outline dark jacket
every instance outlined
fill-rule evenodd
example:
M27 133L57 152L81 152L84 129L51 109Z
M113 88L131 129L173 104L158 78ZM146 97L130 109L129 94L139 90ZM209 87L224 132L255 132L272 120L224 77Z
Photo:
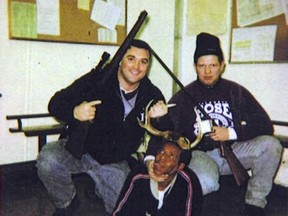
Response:
M186 167L182 171L178 171L176 180L168 194L164 197L163 206L159 209L157 209L158 205L158 199L156 199L151 191L149 174L144 164L131 171L125 182L117 202L116 207L112 215L115 216L126 216L131 215L136 216L144 216L148 215L155 216L197 216L201 215L202 203L202 191L201 186L197 177L193 171Z
M175 130L186 136L192 141L196 138L195 134L197 131L195 127L195 114L192 107L201 106L214 121L216 125L224 127L230 127L234 128L238 136L237 140L242 141L250 139L260 135L273 135L273 127L270 119L267 113L247 89L237 83L221 78L214 87L209 88L205 86L198 80L194 81L185 87L185 89L198 103L194 104L185 93L181 90L174 95L170 100L169 103L175 103L178 105L169 111L169 114L174 124ZM196 147L201 147L205 139Z
M86 151L98 161L103 164L116 162L127 159L130 155L136 151L143 137L145 130L138 126L137 117L143 120L145 108L149 101L153 99L157 102L159 100L164 100L164 97L159 89L151 83L151 81L146 77L140 82L138 94L134 109L129 114L124 121L123 119L124 113L124 107L121 98L116 71L104 84L98 85L99 76L89 73L80 78L66 88L56 93L51 99L48 107L51 114L60 120L66 122L71 129L78 122L73 116L73 108L84 101L101 100L102 104L97 106L97 110L96 117L89 128L85 144Z

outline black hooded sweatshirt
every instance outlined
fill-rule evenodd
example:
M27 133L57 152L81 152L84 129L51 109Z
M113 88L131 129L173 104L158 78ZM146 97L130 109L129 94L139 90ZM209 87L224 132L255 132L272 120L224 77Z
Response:
M144 77L140 82L139 89L136 101L135 106L124 120L124 106L122 102L117 74L115 73L103 84L99 87L97 80L100 76L96 76L92 73L88 73L74 82L68 87L57 92L51 99L48 106L49 112L58 119L68 124L68 130L74 127L78 121L73 116L73 108L84 101L101 100L101 104L97 106L97 110L96 117L93 122L89 127L85 143L85 150L95 159L101 164L114 163L127 159L130 155L136 151L144 136L145 130L138 125L137 117L143 121L145 109L147 105L152 99L156 102L159 100L164 100L164 96L158 88L152 84L148 77Z

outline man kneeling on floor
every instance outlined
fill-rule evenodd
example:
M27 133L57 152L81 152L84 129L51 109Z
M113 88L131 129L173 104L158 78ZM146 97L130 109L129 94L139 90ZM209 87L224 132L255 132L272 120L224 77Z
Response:
M157 146L155 142L152 145L150 140L149 149L151 145L157 148L157 151L153 168L154 174L161 176L162 175L168 175L163 182L155 182L150 177L147 168L144 164L131 171L125 182L120 195L118 199L116 207L113 213L113 216L128 215L135 215L140 216L142 215L173 216L191 215L195 216L200 215L202 204L202 190L198 179L192 170L185 166L191 159L191 150L184 150L174 141L164 139L157 142Z

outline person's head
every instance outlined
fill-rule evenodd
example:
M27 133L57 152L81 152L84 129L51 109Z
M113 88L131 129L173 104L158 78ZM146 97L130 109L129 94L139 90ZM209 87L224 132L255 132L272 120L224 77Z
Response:
M182 170L185 166L187 164L188 164L191 159L191 152L188 150L184 150L175 142L169 140L163 139L161 143L160 142L161 147L157 153L155 159L153 170L156 175L164 175L164 174L168 175L168 179L172 180L178 171L178 170Z
M138 86L139 82L145 77L148 72L151 60L151 49L149 45L145 42L141 40L135 39L131 42L131 45L121 60L118 72L118 79L120 83L120 84L126 91L131 90Z
M206 33L201 33L197 35L196 44L196 48L194 54L194 65L199 81L205 85L212 86L217 83L223 72L225 66L223 54L220 44L219 38L213 35Z

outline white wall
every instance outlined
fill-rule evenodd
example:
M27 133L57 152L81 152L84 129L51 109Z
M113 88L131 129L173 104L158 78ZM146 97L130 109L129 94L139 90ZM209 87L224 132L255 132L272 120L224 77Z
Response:
M168 67L172 69L173 65L173 56L174 54L173 50L174 44L174 32L175 0L167 0L155 1L151 0L147 1L136 1L128 0L128 12L129 16L128 21L128 28L132 27L131 22L133 22L141 11L145 9L148 13L147 25L142 29L141 34L141 38L149 42L149 43L152 48L161 58L166 63ZM172 96L172 80L160 64L153 58L153 66L151 70L150 77L153 81L153 83L161 89L165 97L168 99Z
M11 127L16 127L16 121L6 121L6 115L45 113L47 112L47 104L52 95L58 90L65 87L78 77L84 74L97 64L103 52L106 51L113 55L116 51L118 47L114 46L103 46L79 44L30 41L18 40L9 40L8 33L7 0L0 0L0 88L0 92L3 96L0 99L0 164L7 164L17 162L33 160L36 158L38 152L37 145L37 138L27 138L22 134L12 134L7 130ZM146 10L148 13L147 22L143 25L137 37L146 40L153 48L164 59L172 65L173 55L173 34L174 0L157 1L149 0L144 1L128 1L128 30L130 30L136 21L141 11ZM162 90L166 97L170 97L172 93L172 81L165 73L159 64L155 61L151 70L151 79L155 80L155 84ZM49 136L49 141L57 139L57 136ZM158 8L164 9L160 12ZM30 121L29 123L36 124Z

